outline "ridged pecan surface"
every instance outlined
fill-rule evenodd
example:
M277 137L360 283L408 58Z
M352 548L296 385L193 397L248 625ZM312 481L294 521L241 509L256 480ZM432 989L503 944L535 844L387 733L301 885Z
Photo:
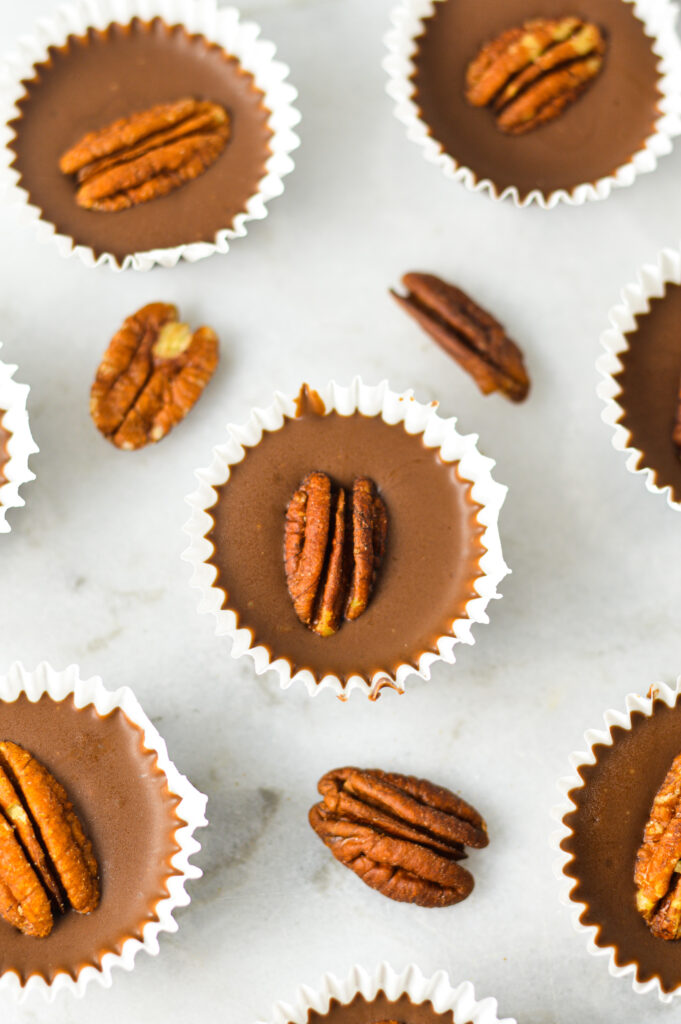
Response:
M676 939L681 937L681 848L681 753L675 759L654 799L649 819L645 827L643 841L637 855L634 878L636 889L637 908L646 920L653 934L663 939Z
M449 790L422 779L378 770L347 767L329 772L319 781L318 788L323 800L312 807L309 816L310 824L337 859L355 872L366 884L392 899L428 907L445 907L465 899L473 889L473 876L457 862L466 857L465 847L483 848L488 844L486 823L474 808Z
M584 91L601 71L606 40L598 26L576 17L565 17L558 19L536 19L510 29L483 46L479 54L468 66L466 80L466 97L473 106L491 105L495 111L498 128L509 134L525 133L555 118Z

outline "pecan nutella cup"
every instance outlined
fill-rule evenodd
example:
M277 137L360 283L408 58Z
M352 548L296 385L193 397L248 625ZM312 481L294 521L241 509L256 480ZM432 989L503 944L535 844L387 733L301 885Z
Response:
M654 934L637 909L637 892L633 874L655 798L681 748L681 678L673 688L661 683L651 686L647 696L628 694L624 711L609 710L604 714L604 728L585 732L586 750L570 754L571 773L558 782L562 798L551 814L560 826L552 835L551 846L560 854L553 867L560 884L560 901L569 908L574 929L584 936L589 954L606 958L611 976L630 979L635 993L655 992L663 1003L681 995L681 940L667 940Z
M646 264L640 271L636 282L627 286L622 293L622 301L609 312L610 327L600 336L604 351L595 364L602 377L596 392L605 404L600 417L613 431L613 448L626 454L626 466L629 472L643 477L647 491L664 496L670 508L681 512L681 456L673 438L681 388L681 339L678 335L678 322L681 315L681 251L666 249L659 254L656 264Z
M34 36L21 38L16 52L4 59L9 73L0 95L1 122L7 122L0 178L10 199L35 223L40 240L53 239L62 257L77 255L87 267L104 264L115 270L174 266L181 258L193 262L217 252L227 253L233 239L246 235L249 221L266 217L268 201L284 192L283 178L294 168L291 153L300 143L293 129L301 118L293 105L297 94L288 80L288 67L274 59L275 46L259 38L259 27L241 20L235 7L218 7L217 0L89 0L60 6L54 15L37 23ZM204 167L196 173L197 159L184 185L156 193L156 198L107 212L78 205L76 175L60 171L60 160L85 134L100 131L118 120L185 99L219 104L227 114L227 142L221 142L219 156L200 154ZM56 121L52 113L57 103L62 113Z
M30 386L17 383L13 378L17 366L0 362L0 533L10 532L11 526L6 514L9 509L23 506L26 502L19 492L22 485L36 478L29 467L29 457L39 451L31 435L26 404Z
M140 950L158 955L160 933L177 931L174 912L191 901L185 883L203 874L189 859L201 849L193 833L205 824L206 797L195 789L169 760L165 744L128 687L108 692L99 678L81 679L76 665L59 673L43 662L32 673L16 662L0 680L0 738L17 744L35 758L64 789L75 810L96 862L99 903L90 913L54 909L52 930L43 939L25 935L0 916L0 991L22 1001L30 993L38 992L51 1002L61 990L80 997L92 981L109 988L116 966L130 971Z
M473 644L472 625L486 622L488 601L500 597L497 586L509 571L502 556L497 520L507 489L494 481L491 472L494 462L479 453L476 435L460 435L453 419L443 419L437 412L437 403L418 403L411 392L394 393L385 382L375 387L364 385L358 377L348 388L332 382L318 393L304 386L297 397L278 394L267 409L256 409L243 426L228 426L226 440L214 448L210 466L197 472L198 487L187 499L193 511L185 529L191 542L183 557L194 570L190 581L201 592L199 610L216 616L216 634L231 638L233 658L249 657L258 675L271 668L285 690L295 681L303 682L311 696L326 688L341 697L356 689L373 698L386 686L402 692L411 673L429 679L432 665L439 661L454 663L457 643ZM374 562L374 583L358 617L348 604L339 628L304 620L289 576L289 537L297 525L291 515L303 487L314 476L314 486L327 487L327 508L344 491L353 516L346 523L345 556L324 540L319 552L321 574L316 592L310 592L321 612L328 610L327 594L333 589L336 554L341 560L348 555L349 537L362 537L354 518L354 500L360 491L373 503L375 528L386 518L381 558ZM355 582L362 552L353 551L354 570L343 569L345 580ZM338 509L328 521L335 531L338 525ZM313 538L316 515L309 514Z
M468 105L465 95L465 70L484 44L531 19L564 17L581 12L578 5L557 4L552 0L480 0L463 6L455 0L401 0L391 15L392 27L386 37L388 54L383 63L389 77L387 91L395 102L394 114L405 125L408 138L417 143L428 161L440 167L446 177L462 182L469 191L486 193L495 200L511 199L518 208L534 203L549 210L561 202L576 205L608 197L614 188L631 185L639 174L655 170L659 157L672 151L672 140L681 132L681 48L675 31L676 5L669 0L595 0L586 7L587 17L605 33L606 49L600 74L583 94L552 121L522 135L506 135L499 130L490 109Z
M493 998L476 999L473 985L466 981L453 986L445 972L441 970L428 979L413 963L398 973L385 961L371 972L356 965L343 980L331 974L325 975L317 988L300 987L292 1003L276 1003L266 1024L365 1024L369 1020L374 1024L398 1021L402 1024L515 1024L515 1019L498 1017L497 1001Z

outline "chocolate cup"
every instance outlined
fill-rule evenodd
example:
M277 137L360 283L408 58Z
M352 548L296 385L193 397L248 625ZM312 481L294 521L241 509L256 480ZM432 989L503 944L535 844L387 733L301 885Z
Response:
M9 459L8 443L12 435L10 431L6 429L3 424L4 414L6 410L0 410L0 488L8 481L4 471ZM2 504L2 499L0 494L0 504Z
M19 490L23 485L35 479L35 475L29 467L29 458L39 450L32 438L27 411L28 385L21 384L14 380L15 366L0 361L0 534L11 531L7 511L23 506L25 501Z

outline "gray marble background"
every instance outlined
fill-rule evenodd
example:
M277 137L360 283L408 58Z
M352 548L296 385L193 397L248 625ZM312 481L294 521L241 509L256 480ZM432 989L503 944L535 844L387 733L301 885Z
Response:
M161 731L180 770L209 795L210 828L201 833L203 879L191 885L191 907L178 912L179 932L162 938L159 958L140 955L133 975L117 974L111 991L91 987L83 1002L62 997L49 1009L39 1000L18 1008L0 999L2 1024L224 1021L245 1024L267 1019L271 1004L324 973L388 959L398 967L415 960L427 973L442 968L500 1000L500 1012L525 1024L581 1024L585 1020L658 1022L675 1012L608 975L605 962L589 957L558 901L548 842L557 781L587 727L600 725L602 712L659 679L672 682L681 667L680 518L626 471L599 416L594 364L608 313L620 290L663 245L676 245L681 224L681 148L657 170L604 203L545 212L496 204L444 179L406 139L386 97L382 41L393 0L243 0L242 8L276 44L300 92L302 146L283 195L227 256L146 274L91 271L38 244L12 211L0 206L0 334L3 359L20 364L17 378L31 384L30 413L40 453L32 462L38 479L24 490L28 507L11 513L12 533L0 541L0 663L79 663L84 674L101 674L109 687L130 685ZM209 617L199 617L183 561L185 496L227 421L238 422L273 392L356 374L433 398L497 460L496 477L511 487L501 523L504 554L513 570L474 647L461 649L456 667L438 666L430 683L413 682L404 698L387 692L378 703L279 691L275 677L255 678L249 664L232 662ZM441 912L394 904L373 893L334 861L306 824L317 778L344 763L382 766L430 777L461 792L486 814L493 842L472 858L477 889L464 904ZM175 301L189 321L212 323L222 339L222 362L196 412L162 445L134 454L121 453L101 440L88 418L88 387L108 338L125 315L156 298ZM386 293L405 269L430 269L458 283L495 311L524 348L535 386L525 406L480 396L472 382L397 309ZM0 51L57 6L48 0L5 1L0 12Z

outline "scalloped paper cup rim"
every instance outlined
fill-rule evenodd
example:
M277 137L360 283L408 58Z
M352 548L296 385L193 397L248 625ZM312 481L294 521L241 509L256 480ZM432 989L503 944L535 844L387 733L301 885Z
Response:
M647 491L665 496L668 506L677 511L681 511L681 503L672 497L672 488L668 485L661 487L656 484L656 471L643 464L643 453L631 444L631 432L618 422L625 410L617 401L622 389L613 377L624 368L619 356L630 348L626 335L637 330L636 316L650 312L650 299L664 297L667 283L681 284L681 254L679 250L665 249L660 252L656 264L645 264L639 272L636 283L629 284L622 292L622 301L609 311L610 326L601 336L601 344L605 352L597 359L596 368L602 379L597 388L597 393L605 405L600 418L613 429L612 445L616 450L625 452L627 469L633 474L643 476Z
M27 410L27 399L30 389L28 385L20 384L13 379L17 366L0 362L0 422L11 435L7 443L8 460L2 469L6 482L0 485L0 533L10 532L11 527L6 515L9 509L25 506L25 501L19 492L22 485L35 479L35 474L29 469L29 458L39 450L31 435Z
M416 89L411 77L416 68L412 60L417 51L417 37L424 32L424 20L433 15L436 3L447 0L401 0L391 15L392 28L384 38L388 53L382 64L388 75L387 92L395 102L394 114L406 128L408 138L419 145L426 160L440 167L445 176L462 183L469 191L485 193L495 200L511 199L516 207L522 208L535 203L543 209L552 209L561 202L578 207L588 201L607 199L614 188L630 186L640 174L654 171L660 157L671 152L674 138L681 134L681 46L675 28L678 6L673 0L620 0L634 5L634 14L643 22L646 32L651 38L653 51L659 58L660 115L655 123L653 132L629 161L596 182L580 184L569 190L559 189L547 194L536 188L522 198L514 185L501 190L489 178L479 179L474 170L460 163L444 150L443 145L433 137L415 101Z
M473 985L467 980L453 987L445 970L438 971L431 977L425 977L417 965L411 964L398 974L388 963L384 962L371 972L360 966L354 966L346 977L341 979L330 973L323 976L317 989L301 985L292 1004L280 1002L275 1005L267 1022L261 1021L257 1024L307 1024L309 1011L325 1014L334 998L343 1006L360 994L370 1001L381 991L391 1000L396 1000L405 995L416 1005L431 1002L435 1011L441 1014L451 1011L457 1024L517 1024L514 1018L499 1019L497 1002L495 998L476 999Z
M559 780L558 785L562 800L551 812L552 817L558 824L558 828L552 833L550 846L558 855L554 863L554 873L560 884L560 902L570 909L570 916L575 931L585 937L588 953L594 956L607 958L609 975L620 979L630 976L634 992L641 994L655 992L662 1003L669 1003L681 994L681 984L671 993L663 991L658 977L642 983L636 979L636 963L620 966L615 963L615 946L597 946L598 926L582 924L579 919L587 905L572 899L571 892L575 885L575 880L566 875L564 870L571 861L571 855L560 848L560 843L572 834L572 830L565 824L565 817L575 809L576 805L569 795L571 791L581 788L584 784L578 773L580 767L597 763L593 748L598 745L612 746L613 740L610 730L614 727L630 730L632 714L636 712L652 717L654 701L660 700L672 708L681 693L681 676L673 688L663 683L657 683L651 686L647 696L631 693L625 698L625 712L609 709L604 713L604 729L591 729L586 732L584 738L587 750L572 753L569 759L572 772Z
M9 969L0 974L0 992L7 993L20 1003L35 991L51 1002L59 992L65 991L82 998L88 985L95 981L106 988L111 987L113 968L133 969L136 956L142 949L154 956L159 953L159 935L163 932L176 932L178 927L173 915L176 909L191 903L186 888L187 880L201 878L202 871L190 863L190 858L200 850L200 845L194 837L195 830L207 824L205 813L207 798L192 786L169 759L165 742L140 706L132 691L127 686L111 692L105 688L100 677L81 679L77 665L73 665L62 671L57 671L43 661L32 673L17 662L12 665L6 675L0 675L0 700L11 703L23 692L32 703L47 695L58 702L72 695L77 708L93 705L102 717L119 707L130 721L142 731L146 748L156 753L158 767L166 777L169 791L180 800L175 811L185 824L177 829L174 836L180 848L170 860L177 873L166 878L168 896L159 901L155 908L156 920L145 923L142 930L143 940L131 938L124 941L120 954L107 953L102 957L100 969L87 965L80 970L76 979L65 973L58 973L50 984L38 975L30 976L23 986L14 970Z
M215 488L227 482L231 467L242 460L247 448L258 445L264 432L281 429L285 419L295 417L295 397L276 393L272 404L264 409L255 408L243 426L226 425L226 441L214 447L210 466L196 472L199 487L186 499L192 510L191 516L184 528L191 541L182 556L192 567L191 585L202 592L198 612L210 612L216 617L216 634L232 639L231 653L234 658L251 657L257 675L271 669L277 673L283 690L296 681L303 682L311 697L328 688L342 698L356 688L372 698L386 685L403 693L406 678L413 674L429 680L431 666L439 661L454 663L456 643L474 644L472 625L489 621L486 611L489 601L500 597L498 586L509 570L503 559L498 529L498 517L508 489L494 481L491 472L495 462L481 454L477 447L478 435L462 435L456 430L456 418L444 419L437 413L437 401L427 404L416 401L411 390L399 394L391 390L386 380L377 386L366 386L358 376L349 387L343 387L332 381L319 392L327 412L336 411L345 417L357 411L369 417L379 416L389 424L402 423L409 434L422 434L427 447L439 448L444 461L457 462L460 476L473 483L471 498L481 506L477 519L485 529L480 540L486 551L480 560L481 576L473 583L478 595L466 604L467 617L453 621L453 635L441 636L437 642L438 653L426 652L420 657L418 667L402 663L393 676L385 672L376 673L370 682L358 675L351 676L344 686L337 676L330 674L318 682L308 669L292 673L290 664L283 658L272 659L265 646L253 647L250 629L237 627L237 617L232 610L223 608L224 592L214 585L217 571L209 561L213 548L206 536L214 522L208 511L218 498Z
M11 201L34 224L40 241L54 240L62 257L76 256L88 267L106 265L115 270L147 270L156 264L168 267L176 265L180 259L195 262L216 253L228 253L232 240L246 235L248 221L266 218L268 201L284 192L283 178L295 167L290 154L299 146L299 139L293 130L301 117L293 105L298 93L288 81L289 67L273 58L277 49L273 44L259 39L260 27L251 22L241 22L238 10L233 7L219 7L216 0L83 0L60 4L54 16L43 18L35 25L35 35L22 37L15 52L4 57L0 82L0 119L3 148L0 163L0 185ZM112 253L95 254L92 248L56 231L55 226L42 217L40 209L31 204L28 192L19 185L19 174L10 167L15 155L9 146L14 134L8 123L21 115L16 103L24 93L21 83L33 76L34 66L47 60L49 46L64 44L69 35L82 36L91 27L102 29L114 22L126 24L135 17L148 21L158 16L168 24L182 24L190 34L200 34L238 59L242 67L253 75L255 84L264 94L264 105L270 112L269 126L272 132L269 142L271 153L256 191L247 202L245 211L236 215L231 225L217 231L213 242L197 242L127 254L120 263Z

